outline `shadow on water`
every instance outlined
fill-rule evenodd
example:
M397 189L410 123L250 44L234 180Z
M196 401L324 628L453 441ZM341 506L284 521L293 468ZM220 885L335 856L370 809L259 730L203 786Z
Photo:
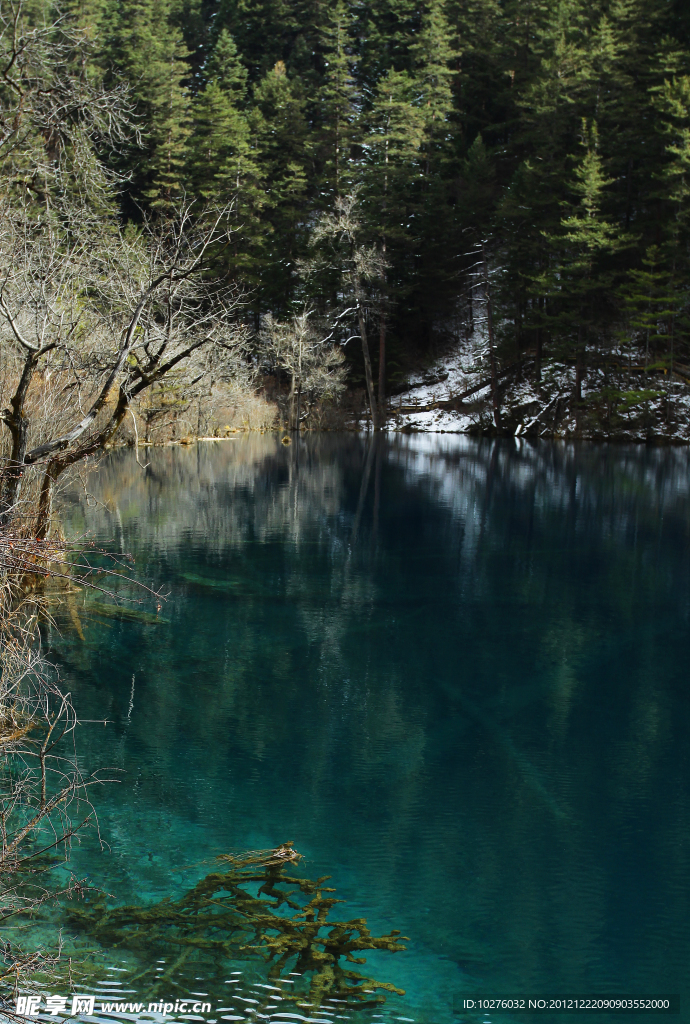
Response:
M153 450L145 473L130 452L114 452L89 482L95 502L77 493L64 495L66 527L135 554L138 576L169 593L162 613L142 604L138 618L82 594L47 638L85 718L109 721L82 737L84 763L120 768L123 781L98 801L105 851L85 842L74 854L75 865L126 904L182 897L201 877L191 864L229 849L275 848L289 834L305 854L309 876L331 875L355 917L365 917L373 933L405 932L411 941L382 967L372 954L372 972L407 992L386 1004L383 1014L444 1024L452 1019L453 998L469 992L684 992L690 937L690 793L687 658L690 636L690 455L686 450L478 441L445 435L385 438L321 435L284 447L272 436L251 436L232 445Z

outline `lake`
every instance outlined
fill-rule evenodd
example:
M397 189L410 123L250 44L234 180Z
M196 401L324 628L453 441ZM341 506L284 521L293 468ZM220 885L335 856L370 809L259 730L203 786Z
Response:
M252 435L214 444L156 449L112 452L89 479L87 493L74 485L62 497L66 532L134 556L134 576L166 597L161 601L141 591L121 613L103 593L72 596L45 640L83 720L78 749L85 768L116 770L118 781L94 794L103 846L91 832L73 852L72 868L125 904L179 895L212 869L215 855L296 844L305 877L329 876L341 904L331 917L365 918L374 935L397 929L407 938L405 952L374 952L360 971L405 990L356 1020L426 1022L508 1020L508 1015L464 1012L463 1000L477 994L670 994L687 993L690 955L690 458L689 450L477 440L455 435L321 435L283 445L275 435ZM236 968L234 1002L227 997L229 975L199 963L193 981L214 1003L213 1019L255 1019L256 969ZM338 1006L312 1014L320 1020L352 1017ZM112 970L133 965L114 948Z

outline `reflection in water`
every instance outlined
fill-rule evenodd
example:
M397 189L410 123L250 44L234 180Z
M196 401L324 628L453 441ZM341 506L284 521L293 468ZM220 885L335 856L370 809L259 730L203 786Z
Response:
M89 531L136 556L136 573L169 594L160 616L144 601L142 617L122 615L86 594L76 600L83 642L66 613L62 634L49 636L83 718L110 720L81 740L85 762L124 769L123 781L100 797L101 829L110 846L103 854L88 842L75 852L75 864L124 902L156 899L185 890L207 871L198 862L230 849L274 847L288 835L307 856L309 876L326 874L376 933L398 928L412 941L381 967L372 954L368 970L408 991L387 1001L384 1013L440 1023L452 1020L452 998L470 992L683 992L690 941L688 894L690 831L688 701L690 462L688 451L479 441L447 436L380 439L323 435L282 447L274 437L256 436L210 447L154 449L144 472L129 452L114 453L89 483L96 501L67 494L69 530Z

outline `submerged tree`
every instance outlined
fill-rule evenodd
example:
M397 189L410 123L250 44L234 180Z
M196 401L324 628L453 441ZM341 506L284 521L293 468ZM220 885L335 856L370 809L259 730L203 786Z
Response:
M367 963L361 953L371 950L402 951L404 937L396 930L379 937L372 936L364 918L341 921L328 920L332 907L341 902L332 895L336 890L325 885L329 875L313 880L294 875L294 866L301 858L290 841L275 849L218 857L218 867L178 899L167 899L151 906L108 907L104 899L95 898L90 906L69 910L71 925L83 930L107 948L129 948L149 963L140 976L150 975L150 995L155 996L162 987L176 984L171 969L156 977L157 957L167 951L175 951L174 969L201 956L217 960L263 960L267 968L267 978L277 989L283 979L301 976L299 983L280 989L281 998L289 1003L319 1007L333 1000L357 1009L377 1008L386 998L375 991L405 994L390 983L377 981L345 966ZM265 1006L276 998L272 992L265 996Z

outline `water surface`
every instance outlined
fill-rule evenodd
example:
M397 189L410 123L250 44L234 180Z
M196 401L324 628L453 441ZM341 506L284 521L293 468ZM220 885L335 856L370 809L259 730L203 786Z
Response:
M74 865L121 901L152 900L180 891L210 868L199 863L227 850L268 848L290 839L305 856L304 874L331 875L350 917L365 916L374 932L398 928L410 939L406 953L370 957L371 972L406 989L406 996L390 998L378 1019L446 1023L468 993L685 993L690 946L690 696L690 455L684 450L477 441L444 435L379 439L323 435L282 446L274 436L255 436L215 445L150 450L143 470L129 451L113 452L89 482L90 498L75 490L64 495L67 529L134 556L137 577L168 595L159 614L148 596L134 607L146 616L120 619L94 611L92 596L81 597L50 642L83 719L107 719L107 725L85 727L80 743L85 764L122 769L121 780L96 797L105 849L88 839L74 853Z

